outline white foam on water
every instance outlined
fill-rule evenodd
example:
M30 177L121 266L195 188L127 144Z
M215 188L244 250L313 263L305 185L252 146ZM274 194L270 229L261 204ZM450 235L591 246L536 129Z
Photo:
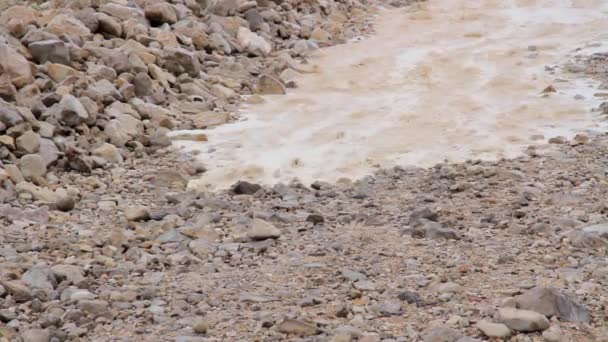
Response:
M444 160L459 161L471 158L495 159L520 155L526 146L545 142L551 137L559 135L569 137L589 130L604 131L607 125L592 110L603 101L597 94L597 82L561 71L559 67L577 55L608 51L608 2L597 0L431 0L409 8L379 12L377 19L377 34L362 41L320 50L311 62L318 67L319 73L301 75L297 80L298 87L284 96L266 96L263 104L243 106L242 121L203 131L209 137L209 142L177 142L185 151L200 150L199 157L209 168L202 178L191 183L193 188L225 188L239 179L265 183L287 182L296 177L305 182L317 180L334 181L341 177L359 178L382 166L407 165L428 166ZM557 93L542 94L543 89L551 84ZM540 134L545 137L543 142L531 138Z

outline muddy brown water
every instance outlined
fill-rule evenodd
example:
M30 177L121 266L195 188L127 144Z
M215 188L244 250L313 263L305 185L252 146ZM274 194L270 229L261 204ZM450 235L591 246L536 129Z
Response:
M200 150L199 157L209 168L202 178L189 184L194 188L224 188L240 179L270 184L297 178L305 182L317 180L334 181L342 177L359 178L379 168L397 165L429 166L445 160L460 161L471 158L492 159L518 156L527 145L545 143L551 137L559 135L570 137L579 132L605 129L604 122L591 110L600 103L596 82L564 71L563 65L577 55L608 50L608 44L603 44L608 37L608 2L591 0L511 0L475 0L431 0L408 8L379 11L376 18L377 31L374 36L355 42L320 50L309 60L318 72L300 75L296 80L298 87L284 96L265 96L265 103L243 107L241 121L204 131L209 136L209 142L179 142L185 151ZM543 93L551 85L557 92Z

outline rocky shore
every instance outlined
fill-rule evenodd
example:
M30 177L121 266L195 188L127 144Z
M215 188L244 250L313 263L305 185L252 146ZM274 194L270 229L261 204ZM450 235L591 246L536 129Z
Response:
M102 2L81 0L37 3L0 2L0 230L0 341L36 342L65 341L413 341L440 342L501 340L516 341L607 341L608 243L607 194L608 136L556 139L544 150L529 149L524 157L496 162L445 163L429 169L399 168L382 171L360 180L344 180L337 183L282 184L271 187L241 182L226 192L196 193L186 190L187 182L204 172L206 167L173 150L167 132L176 129L212 127L233 120L243 94L279 93L298 85L290 81L309 51L371 32L366 22L372 3L352 1L173 1ZM201 139L205 136L185 135L173 139Z

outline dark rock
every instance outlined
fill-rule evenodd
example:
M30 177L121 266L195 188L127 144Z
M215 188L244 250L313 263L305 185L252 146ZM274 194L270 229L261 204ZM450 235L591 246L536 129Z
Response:
M262 187L258 184L250 183L246 181L239 181L232 187L232 191L236 194L238 195L245 194L250 195L255 193L261 189Z
M311 214L306 218L306 222L310 222L314 224L315 225L324 223L324 221L325 221L323 216L319 214Z
M60 40L45 40L43 41L34 42L29 45L30 52L35 61L42 65L47 62L65 64L70 64L70 54L68 49L65 43Z

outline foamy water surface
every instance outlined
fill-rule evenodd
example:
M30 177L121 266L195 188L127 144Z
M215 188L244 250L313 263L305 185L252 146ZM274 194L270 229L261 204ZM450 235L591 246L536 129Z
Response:
M409 8L381 11L377 17L377 34L365 40L320 50L310 61L320 72L301 75L297 80L298 87L283 96L266 96L263 104L244 106L240 122L202 131L210 137L208 143L178 142L186 151L200 150L199 157L209 168L202 178L191 183L194 188L225 188L239 179L265 183L287 182L294 178L307 182L318 180L334 181L341 177L357 178L373 172L376 168L398 165L429 166L444 160L460 161L472 158L492 159L518 156L527 145L545 143L548 138L558 135L569 137L586 130L605 130L605 124L590 110L603 101L596 96L598 83L562 71L561 67L575 55L608 50L608 5L606 1L590 0L475 0L431 0ZM558 92L545 94L543 90L551 84Z

